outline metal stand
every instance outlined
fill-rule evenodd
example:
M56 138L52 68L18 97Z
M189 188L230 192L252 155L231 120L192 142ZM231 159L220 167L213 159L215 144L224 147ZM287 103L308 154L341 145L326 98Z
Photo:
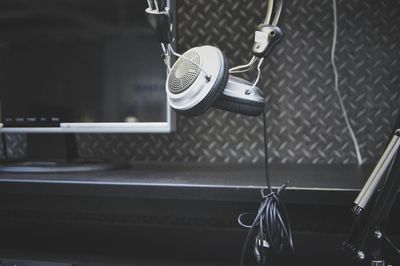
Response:
M396 129L393 137L388 146L355 202L355 206L353 209L355 220L350 234L348 239L344 244L344 248L349 251L358 259L364 261L371 260L373 266L385 266L385 261L382 254L382 244L385 238L385 228L389 220L389 215L395 201L397 193L400 187L400 129Z
M356 214L360 214L364 210L376 191L381 182L395 158L398 152L400 145L400 131L399 129L395 131L394 135L381 158L371 174L368 180L360 193L354 203L355 205L353 210Z
M373 260L371 265L374 266L385 266L385 264L386 266L385 261L381 260Z

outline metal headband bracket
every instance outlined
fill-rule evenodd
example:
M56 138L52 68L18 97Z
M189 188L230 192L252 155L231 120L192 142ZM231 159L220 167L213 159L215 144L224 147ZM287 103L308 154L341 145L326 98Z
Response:
M255 33L255 42L252 49L253 55L260 58L264 58L268 56L276 45L281 41L283 37L283 33L279 26L275 26L263 24L259 25L256 32Z
M265 18L262 24L258 26L257 30L255 33L255 42L252 49L253 55L259 58L264 58L268 56L276 45L282 40L283 36L283 32L278 25L280 19L283 12L283 0L268 0L267 7L267 13Z
M149 1L149 7L145 10L147 19L155 33L159 42L165 44L169 44L174 41L173 32L173 18L171 13L169 9L165 7L160 3L155 0L154 2Z

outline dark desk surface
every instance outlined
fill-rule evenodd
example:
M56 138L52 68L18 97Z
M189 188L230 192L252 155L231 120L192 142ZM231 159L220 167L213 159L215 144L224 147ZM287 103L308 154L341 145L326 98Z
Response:
M129 169L87 173L55 174L0 174L0 193L13 194L23 193L36 194L72 195L153 198L203 200L228 200L251 201L259 199L259 189L266 186L264 165L238 164L163 164L136 163ZM293 201L299 202L299 198L306 201L315 200L313 196L319 194L317 202L334 203L339 201L344 194L352 198L361 187L371 170L368 166L360 167L353 165L271 165L271 178L274 188L288 181L290 182L287 194L293 195Z
M232 254L239 254L245 233L237 224L237 217L241 212L256 211L260 200L260 189L266 185L263 165L135 164L131 169L105 172L72 174L38 174L22 175L0 174L0 223L2 227L2 243L0 249L8 249L21 250L21 245L27 250L37 250L40 243L44 243L41 250L85 250L95 251L99 254L128 254L132 256L147 256L150 250L152 256L162 256L160 252L182 256L180 250L185 250L184 255L197 258L237 260ZM289 180L290 185L283 195L290 214L293 228L300 232L330 232L340 233L347 232L352 220L347 218L353 201L369 171L368 167L359 168L354 166L330 165L272 165L271 177L273 185L278 186ZM329 254L330 258L339 258L341 239L312 238L312 241L297 242L301 238L296 236L296 249L308 259L318 253L325 258ZM157 239L158 251L154 253L154 239ZM55 244L53 239L64 239ZM326 246L328 241L333 244Z

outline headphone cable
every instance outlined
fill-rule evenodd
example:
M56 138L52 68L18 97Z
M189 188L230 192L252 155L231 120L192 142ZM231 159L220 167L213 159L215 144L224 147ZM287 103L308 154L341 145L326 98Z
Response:
M270 250L275 253L280 254L288 250L294 253L294 247L289 217L284 203L281 199L280 194L287 187L288 183L286 183L275 191L272 188L270 177L270 170L268 158L268 138L267 125L266 108L264 105L263 116L264 142L264 150L265 154L264 158L265 166L265 174L267 185L268 194L266 194L264 189L261 190L262 197L262 201L255 217L250 226L241 221L244 216L250 215L250 213L243 213L239 215L238 222L241 226L249 229L242 248L240 262L240 266L244 266L246 254L252 238L254 237L254 250L257 261L259 265L266 265L266 250Z
M272 188L270 177L270 170L268 157L269 155L268 139L268 135L267 120L266 105L264 105L263 114L263 129L264 135L263 133L264 141L264 157L265 173L265 177L267 182L267 186L269 191L269 193L273 193Z

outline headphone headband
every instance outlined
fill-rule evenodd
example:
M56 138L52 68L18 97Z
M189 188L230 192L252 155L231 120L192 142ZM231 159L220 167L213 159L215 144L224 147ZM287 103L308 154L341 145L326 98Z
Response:
M217 47L205 46L193 48L182 55L174 51L172 44L173 40L172 28L173 22L171 12L165 4L165 0L147 0L149 6L146 10L146 14L151 25L155 31L163 51L163 57L168 70L166 89L170 105L176 110L183 114L193 116L203 114L210 106L235 113L251 116L260 115L264 109L264 98L261 90L257 86L261 76L261 67L265 59L282 38L283 34L278 25L283 9L283 0L266 0L267 4L266 16L255 32L255 40L252 50L253 56L248 64L229 69L226 57ZM256 80L252 83L229 75L235 73L243 73L249 71L256 66L258 72ZM173 55L179 58L171 67L171 59Z
M150 9L155 10L160 12L165 10L166 6L166 1L164 0L147 0L148 4Z
M149 8L145 10L151 25L155 31L160 41L165 44L173 42L172 33L170 29L172 29L172 14L168 9L165 0L147 0ZM277 27L283 12L283 0L267 0L267 10L265 19L259 27L262 25L267 26L272 26ZM170 36L166 38L165 36Z
M274 26L278 26L279 21L281 16L283 12L283 0L275 0L277 1L271 0L267 0L267 13L265 19L262 24L264 24Z

